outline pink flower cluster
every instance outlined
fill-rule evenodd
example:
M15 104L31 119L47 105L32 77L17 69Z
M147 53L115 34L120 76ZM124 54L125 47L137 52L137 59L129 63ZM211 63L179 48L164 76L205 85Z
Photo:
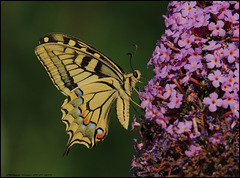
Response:
M239 129L238 125L239 121L239 2L235 1L174 1L169 4L167 13L164 17L166 30L158 42L150 60L146 66L153 65L154 77L148 81L148 85L144 87L144 91L140 93L141 106L145 112L144 118L140 118L142 122L148 120L153 123L150 130L155 130L155 134L147 134L150 141L144 138L139 145L135 140L135 147L141 148L150 154L151 151L157 143L163 144L163 139L172 140L190 141L184 152L187 157L196 157L203 147L198 139L203 137L213 144L225 144L223 132L232 132L233 129ZM140 125L134 121L133 126ZM162 137L163 134L168 137ZM142 124L145 129L147 127ZM144 137L144 132L141 136Z

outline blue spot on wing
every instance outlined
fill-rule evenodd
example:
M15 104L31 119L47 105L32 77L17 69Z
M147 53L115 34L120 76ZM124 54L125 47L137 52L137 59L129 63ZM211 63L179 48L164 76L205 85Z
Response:
M82 129L86 128L86 127L83 123L82 125Z
M76 92L77 95L83 95L83 92L79 89L77 89Z
M90 129L92 129L96 127L96 124L91 122L89 124Z
M84 101L82 97L79 98L81 99L79 99L81 104L83 104L83 100Z
M77 108L78 115L79 114L83 113L82 112L80 108Z

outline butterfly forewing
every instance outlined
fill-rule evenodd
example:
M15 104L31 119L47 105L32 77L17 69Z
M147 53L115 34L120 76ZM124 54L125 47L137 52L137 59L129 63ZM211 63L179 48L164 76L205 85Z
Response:
M99 78L110 76L116 78L120 81L123 81L123 70L106 56L91 46L73 37L63 34L51 33L45 35L40 38L40 43L41 45L36 48L36 54L50 75L50 76L57 88L61 91L67 96L70 92L70 91L78 86L93 80L96 80L96 77Z
M70 137L65 152L67 152L74 143L79 143L83 144L89 148L95 146L97 141L103 140L107 134L108 130L108 123L109 113L112 105L116 100L116 110L118 119L124 128L128 129L129 115L129 104L132 91L137 81L140 77L140 72L138 72L138 76L133 76L133 73L126 74L119 66L99 51L88 44L78 39L65 34L57 33L52 33L44 35L40 39L40 45L35 50L36 55L47 71L52 80L55 85L67 98L64 102L61 108L63 115L62 120L66 125L66 130Z

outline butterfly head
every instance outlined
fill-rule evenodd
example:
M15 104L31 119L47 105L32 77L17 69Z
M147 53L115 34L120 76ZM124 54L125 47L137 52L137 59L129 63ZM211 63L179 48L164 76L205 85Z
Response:
M134 76L136 80L140 79L141 75L140 71L138 70L134 70L133 72L133 76Z
M128 84L126 85L129 85L130 88L129 89L131 92L135 87L136 83L139 82L140 77L141 79L141 74L139 70L135 70L131 73L127 73L127 76L126 74L125 79L128 78L127 80L129 81L124 85ZM125 86L125 88L129 88L127 87Z

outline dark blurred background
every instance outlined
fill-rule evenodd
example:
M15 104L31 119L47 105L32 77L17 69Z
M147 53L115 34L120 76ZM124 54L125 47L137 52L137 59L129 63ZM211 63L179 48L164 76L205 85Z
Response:
M29 2L1 1L1 176L17 175L24 176L104 176L131 176L133 172L129 172L131 165L131 161L136 153L133 147L133 138L139 137L130 131L133 115L138 113L131 108L129 130L125 130L120 124L113 108L110 117L109 134L103 142L98 142L97 146L89 151L84 145L75 144L70 151L69 155L63 158L62 155L69 137L65 131L65 125L61 120L62 115L60 108L65 98L54 86L47 73L35 55L34 50L41 35L51 32L62 32L76 37L90 44L104 53L122 67L124 71L131 71L127 52L134 52L133 42L140 46L133 64L135 69L139 69L144 77L152 78L152 67L147 68L147 64L155 48L156 43L164 32L164 19L162 15L166 13L167 2L148 2L144 1L134 2L125 1L121 2L83 2ZM132 97L139 104L138 96L135 92ZM142 88L144 84L136 84Z

